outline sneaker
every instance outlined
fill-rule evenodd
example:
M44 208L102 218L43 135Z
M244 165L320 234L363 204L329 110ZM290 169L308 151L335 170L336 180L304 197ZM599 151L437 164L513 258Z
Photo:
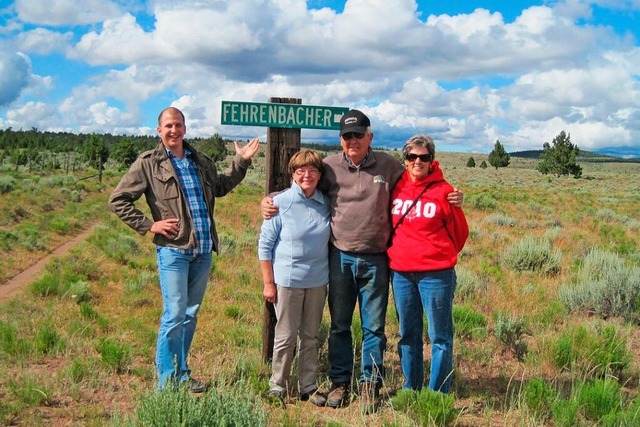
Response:
M182 383L188 388L191 393L195 393L197 394L206 392L210 387L210 383L196 380L197 379L192 378L188 378L187 380Z
M316 389L307 393L303 393L299 396L301 401L310 401L313 405L321 407L325 406L327 402L327 398L325 394Z
M381 405L380 389L380 385L378 384L367 382L363 382L365 383L361 383L360 390L360 411L362 415L369 415L374 413L378 411Z
M345 406L348 402L350 392L348 383L333 383L330 391L328 395L326 405L335 408L339 408Z

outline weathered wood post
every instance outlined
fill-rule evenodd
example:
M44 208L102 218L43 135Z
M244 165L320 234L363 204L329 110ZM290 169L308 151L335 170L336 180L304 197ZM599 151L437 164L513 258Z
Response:
M269 127L267 135L266 174L266 194L281 191L289 187L291 179L287 169L291 156L300 150L301 140L301 128L283 128ZM276 318L274 306L271 302L265 301L263 312L263 330L262 357L264 363L272 361L275 332ZM301 98L282 98L270 97L269 103L301 104Z
M301 128L332 130L338 130L341 118L350 108L342 107L302 105L300 98L282 98L270 97L268 103L259 103L235 101L222 101L221 110L221 125L267 126L266 181L266 194L281 191L290 187L291 177L287 170L292 155L300 150L301 142ZM263 312L263 360L266 364L272 360L276 319L273 303L265 302Z

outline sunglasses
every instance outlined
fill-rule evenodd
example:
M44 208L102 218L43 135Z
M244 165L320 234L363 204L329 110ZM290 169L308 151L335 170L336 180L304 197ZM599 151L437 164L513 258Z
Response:
M348 141L355 138L356 139L362 139L365 135L364 133L356 132L349 132L344 134L343 133L342 138L346 141Z
M432 158L432 154L419 154L421 155L411 153L406 155L405 154L405 159L411 162L413 162L417 159L419 158L422 162L431 162L433 157Z

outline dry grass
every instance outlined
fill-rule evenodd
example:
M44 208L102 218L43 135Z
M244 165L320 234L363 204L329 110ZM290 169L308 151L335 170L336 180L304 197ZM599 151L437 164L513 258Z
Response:
M473 297L456 303L471 307L489 319L486 339L456 339L454 391L460 426L536 425L516 402L523 382L538 375L551 381L574 381L585 374L562 372L550 362L550 348L564 327L599 322L585 314L567 314L557 302L557 288L573 281L580 261L592 246L619 252L631 263L640 264L638 230L598 218L599 209L609 208L619 215L634 218L640 205L639 164L583 164L585 179L551 178L535 172L535 161L513 158L510 167L498 170L465 167L469 154L437 153L448 181L465 190L465 208L472 234L458 264L472 273L483 285ZM79 262L95 264L90 279L90 304L98 317L84 317L76 301L67 296L43 298L33 296L28 290L12 301L0 301L0 321L16 325L20 337L31 341L43 323L53 324L67 344L59 354L37 354L33 351L16 356L0 353L0 403L0 422L22 425L107 425L113 413L128 414L134 410L137 399L154 388L153 357L161 299L156 283L134 284L155 274L154 249L149 236L140 237L110 216L88 241L77 248ZM239 188L225 198L217 199L216 218L224 245L221 255L215 259L215 268L200 316L190 364L198 378L246 379L258 394L266 392L269 367L261 363L261 335L262 313L261 279L256 252L256 242L261 221L258 206L263 193L263 169L259 163ZM357 402L344 409L317 408L293 399L285 410L264 402L270 412L270 425L410 425L410 420L388 407L371 417L360 416ZM562 271L556 276L514 272L503 264L504 253L525 235L548 238L562 253ZM492 335L496 313L520 316L526 320L528 353L521 362ZM115 374L102 364L95 347L99 339L107 337L131 347L132 363L125 374ZM38 406L22 406L5 387L11 378L26 376L53 390L51 398ZM397 324L391 303L388 319L387 375L384 392L395 393L402 381L396 350ZM621 379L633 396L638 384L640 334L635 326L610 319L626 338L634 359L626 378ZM132 252L124 263L110 257L96 242L112 237L116 242L122 236L134 236L141 249ZM482 194L496 201L493 209L476 208L472 200ZM321 381L326 382L326 339L321 350ZM491 216L512 219L507 226ZM487 156L473 155L478 166ZM82 377L72 375L73 369L85 372ZM0 209L6 209L6 199L0 198Z

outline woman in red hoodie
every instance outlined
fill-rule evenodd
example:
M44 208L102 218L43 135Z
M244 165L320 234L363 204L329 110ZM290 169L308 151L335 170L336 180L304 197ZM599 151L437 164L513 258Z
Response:
M428 332L431 343L431 371L429 385L430 389L446 393L450 390L453 367L453 328L452 309L456 283L455 267L458 254L465 244L469 231L467 221L461 208L450 205L447 200L447 194L453 191L453 187L445 180L438 161L434 161L435 145L431 136L417 135L410 138L402 148L407 169L393 190L391 211L393 224L392 243L388 250L392 278L393 294L399 320L400 338L398 349L405 381L403 389L421 390L424 380L423 335L423 315L426 311L428 322Z

